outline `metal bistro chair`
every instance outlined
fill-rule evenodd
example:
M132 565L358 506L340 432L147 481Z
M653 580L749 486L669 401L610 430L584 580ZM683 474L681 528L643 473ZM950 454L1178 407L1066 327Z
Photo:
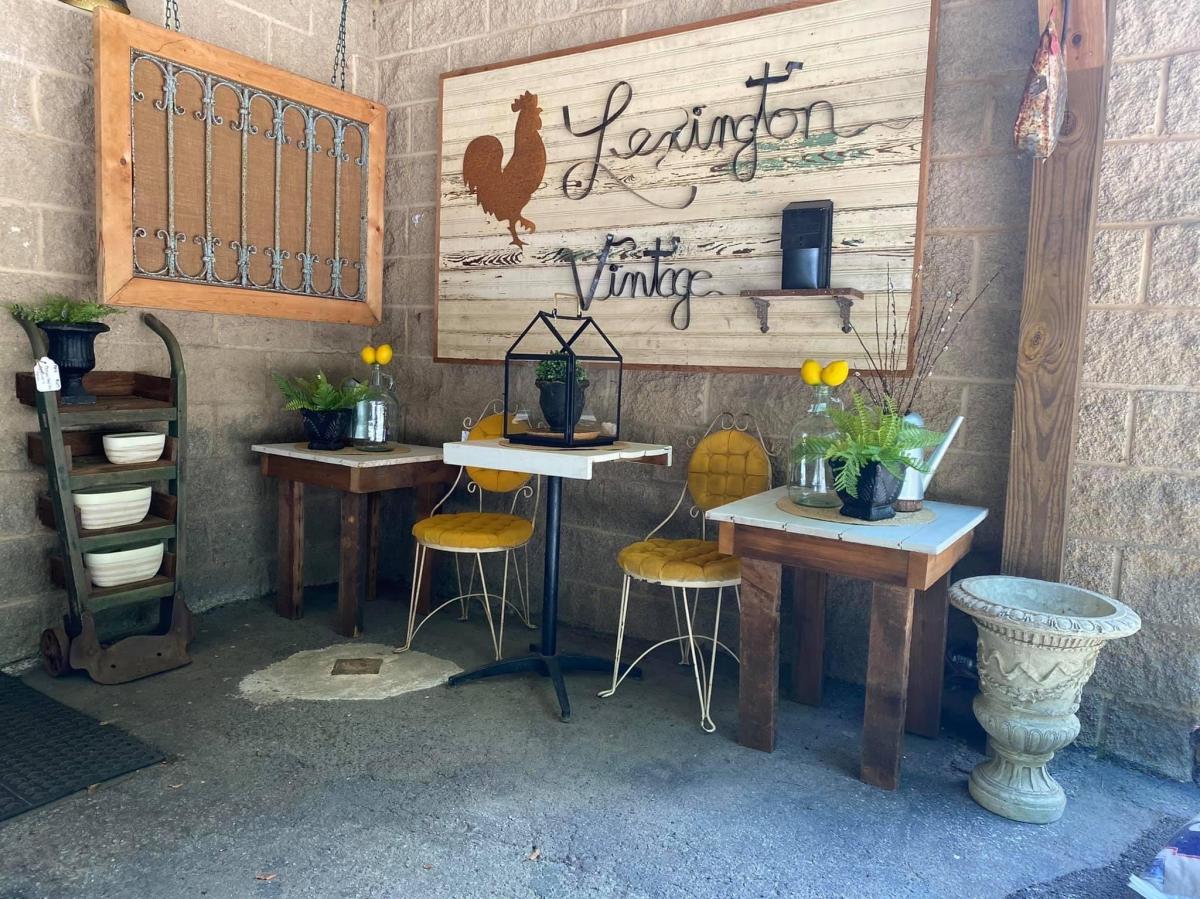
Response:
M430 516L417 522L411 530L417 544L414 559L414 571L405 642L396 652L407 652L420 628L441 610L456 602L461 603L460 621L468 620L469 600L477 598L481 602L488 625L496 660L502 658L506 606L511 606L526 627L534 628L530 618L528 588L529 583L527 546L534 533L534 515L540 490L540 476L535 487L530 486L531 475L476 467L460 467L455 482L434 508ZM430 549L454 554L458 595L439 604L417 623L417 592ZM503 435L503 413L496 411L500 404L493 402L475 424L469 418L463 422L468 441L496 438ZM468 480L467 492L478 495L478 511L438 514L463 479L464 470ZM503 578L499 597L489 592L483 562L484 554L504 553ZM513 494L507 512L484 512L485 493ZM464 591L460 560L463 555L474 555L468 586ZM510 566L515 576L521 605L514 605L507 596ZM523 498L534 500L530 518L515 514L518 501ZM493 598L499 599L499 631L495 627L491 604ZM513 558L518 549L523 549L525 576L522 580L520 560ZM480 580L480 592L474 591L476 572Z
M702 729L710 734L716 729L710 713L713 679L718 647L738 661L737 655L717 639L724 588L732 587L740 610L741 563L738 558L719 552L717 542L706 539L703 513L708 509L771 489L771 460L751 416L723 413L713 420L702 439L696 444L689 463L687 481L671 513L642 541L626 546L618 555L618 563L624 572L611 687L599 693L602 698L612 696L625 677L651 651L669 643L680 643L681 665L692 665L700 708ZM634 579L671 588L677 635L652 645L621 673L621 656L631 585ZM689 494L693 502L688 515L701 521L701 539L668 539L655 536L671 521ZM716 603L712 636L695 633L700 591L714 588ZM712 650L707 662L697 643L708 639ZM679 612L680 598L683 609L682 621Z

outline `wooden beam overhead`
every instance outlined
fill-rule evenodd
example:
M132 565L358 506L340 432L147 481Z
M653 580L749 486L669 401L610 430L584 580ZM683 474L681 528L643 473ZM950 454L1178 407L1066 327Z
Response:
M1071 0L1062 34L1068 74L1068 111L1057 148L1048 159L1034 163L1018 352L1002 567L1009 574L1053 580L1061 577L1077 417L1082 344L1090 282L1099 166L1102 146L1108 73L1108 21L1104 0ZM1039 0L1039 20L1044 24L1054 6L1060 23L1064 4Z

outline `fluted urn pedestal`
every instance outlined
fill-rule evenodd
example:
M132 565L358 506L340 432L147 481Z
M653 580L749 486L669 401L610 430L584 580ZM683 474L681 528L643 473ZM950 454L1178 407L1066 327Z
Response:
M1099 651L1107 641L1131 635L1141 627L1138 615L1122 603L1094 592L1057 583L1015 577L985 576L961 580L950 589L951 602L974 619L978 629L978 664L981 692L974 700L974 713L989 736L987 759L973 770L969 783L970 795L983 807L1006 818L1029 823L1050 823L1061 818L1067 801L1063 790L1046 769L1055 752L1074 741L1081 727L1077 715L1082 689L1093 673Z

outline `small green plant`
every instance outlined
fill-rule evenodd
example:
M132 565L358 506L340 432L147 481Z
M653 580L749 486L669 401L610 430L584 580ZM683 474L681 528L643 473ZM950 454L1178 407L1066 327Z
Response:
M370 386L366 384L338 387L329 381L323 371L318 371L313 379L299 377L287 378L274 372L272 377L286 400L285 408L291 410L304 410L322 412L348 409L367 397L370 391Z
M121 314L124 310L97 302L88 300L75 300L62 295L48 294L43 296L40 305L28 305L16 303L9 305L9 311L15 319L39 323L59 323L76 324L96 322L110 315Z
M835 488L857 498L858 479L864 468L876 461L899 479L903 479L905 466L924 472L928 468L905 455L908 451L936 446L943 440L943 435L904 421L890 397L885 396L883 406L869 406L857 392L852 397L852 408L848 410L831 410L830 415L839 433L833 438L811 438L793 449L794 456L820 454L831 463L835 470Z
M535 372L536 383L565 382L567 377L568 355L565 351L557 351L538 363ZM588 385L588 377L585 367L576 364L576 381L581 385Z

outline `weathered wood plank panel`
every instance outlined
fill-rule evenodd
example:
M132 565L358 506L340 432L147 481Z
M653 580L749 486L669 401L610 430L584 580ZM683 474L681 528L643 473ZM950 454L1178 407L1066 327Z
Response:
M438 299L435 357L441 361L498 361L535 312L557 304L566 312L599 276L590 309L632 365L773 370L794 368L805 356L844 357L862 364L857 337L844 332L836 302L824 298L772 299L767 333L743 291L780 287L780 214L789 201L827 199L834 203L832 284L865 292L851 319L870 346L891 278L901 311L910 311L915 261L921 253L931 58L937 0L805 0L790 6L444 75L441 85L438 230ZM597 270L598 255L609 233L618 239L605 267Z

